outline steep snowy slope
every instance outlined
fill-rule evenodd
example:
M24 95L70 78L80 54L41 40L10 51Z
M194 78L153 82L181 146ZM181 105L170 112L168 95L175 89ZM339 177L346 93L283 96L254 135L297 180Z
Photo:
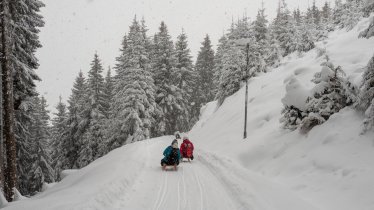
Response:
M299 58L295 54L284 60L283 65L269 73L251 79L249 83L248 138L243 141L244 113L244 88L228 99L224 103L217 111L215 103L209 104L205 109L211 114L205 114L201 122L197 123L191 133L192 139L196 141L198 147L216 157L229 157L228 161L237 163L249 170L280 183L307 201L314 204L317 208L330 210L335 209L356 209L367 210L374 209L374 200L372 196L374 192L374 168L372 163L374 159L374 133L360 135L362 119L361 114L347 108L332 116L325 124L316 127L306 136L300 135L297 131L293 132L281 129L279 121L281 114L282 104L281 100L284 96L286 83L292 78L297 80L307 89L312 88L314 84L310 81L315 73L320 71L323 57L317 57L318 50L314 50ZM374 39L357 39L358 34L368 23L364 19L358 26L348 33L344 30L333 32L326 41L318 43L318 48L325 48L333 63L342 66L348 77L354 84L359 84L363 68L374 53ZM271 203L273 198L268 198Z
M34 197L9 204L5 209L10 210L26 209L31 210L152 209L156 210L181 209L201 210L212 209L216 210L235 209L280 210L374 210L374 165L374 132L360 136L362 115L348 107L334 115L324 124L316 127L307 135L300 135L297 131L291 132L280 128L279 118L283 106L281 100L285 93L285 86L290 79L296 79L307 89L314 87L310 81L315 73L321 70L322 57L317 56L319 50L313 50L301 56L293 55L286 58L281 66L250 80L249 89L248 138L243 140L244 89L229 97L219 109L214 101L203 108L201 119L189 134L197 149L195 153L196 159L191 163L181 163L178 172L161 171L159 163L163 149L171 143L172 137L168 136L135 143L115 150L86 167L71 174L44 192ZM335 65L340 65L354 83L359 84L363 69L374 52L374 39L357 39L359 31L369 24L366 19L350 32L340 31L333 32L328 40L317 44L319 48L326 48L328 54Z

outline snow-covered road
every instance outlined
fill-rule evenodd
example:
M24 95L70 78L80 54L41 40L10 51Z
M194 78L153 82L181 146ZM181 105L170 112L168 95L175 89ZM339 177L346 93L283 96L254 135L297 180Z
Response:
M228 159L222 158L208 153L201 150L196 150L196 159L191 162L182 162L179 166L177 171L162 171L159 163L163 149L171 142L171 137L164 137L158 139L142 142L138 144L146 152L143 157L145 162L144 167L139 174L130 188L125 190L119 200L115 201L111 206L112 209L139 209L162 210L168 209L187 210L198 210L213 209L217 210L236 209L266 209L270 210L283 209L293 209L316 210L313 206L299 198L287 189L260 176L237 166Z
M236 209L235 202L232 197L225 189L225 187L220 181L200 160L200 154L193 162L182 162L179 166L177 171L162 171L159 163L161 158L161 154L164 148L168 145L169 141L165 139L144 142L144 149L148 152L144 168L135 181L133 186L129 190L126 196L124 196L113 205L113 209L149 209L154 210L175 209L179 210L188 209L194 210L215 209Z

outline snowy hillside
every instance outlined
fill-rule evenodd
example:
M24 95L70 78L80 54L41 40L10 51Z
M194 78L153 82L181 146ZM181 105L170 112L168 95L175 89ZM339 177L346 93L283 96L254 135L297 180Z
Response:
M243 140L244 87L226 100L218 110L214 101L203 108L202 117L189 134L197 149L195 154L196 158L192 163L181 163L178 172L162 172L159 165L163 149L171 143L173 136L168 136L147 140L124 146L95 161L86 167L70 174L61 181L37 196L12 203L4 209L11 210L26 209L30 210L103 209L194 209L212 209L301 210L374 210L374 167L372 163L374 159L374 133L360 134L363 116L350 108L346 108L334 115L325 123L315 127L307 136L281 129L279 121L283 105L281 101L286 92L286 84L292 79L296 79L307 89L313 88L312 78L315 73L320 71L324 57L317 57L319 50L315 49L303 55L292 54L284 59L281 66L249 80L248 138ZM327 40L317 43L317 47L321 49L325 48L333 63L342 66L348 77L355 84L359 84L364 67L374 53L374 39L357 39L358 35L368 24L368 19L364 19L350 33L344 30L332 32Z

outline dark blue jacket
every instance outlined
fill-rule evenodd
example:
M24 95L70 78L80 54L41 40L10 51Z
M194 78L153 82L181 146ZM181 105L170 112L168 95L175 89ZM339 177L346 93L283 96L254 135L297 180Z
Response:
M165 157L164 156L163 160L168 161L168 157L171 155L173 148L172 146L168 146L164 151L163 154ZM181 155L179 149L177 149L178 159L179 160L181 159Z

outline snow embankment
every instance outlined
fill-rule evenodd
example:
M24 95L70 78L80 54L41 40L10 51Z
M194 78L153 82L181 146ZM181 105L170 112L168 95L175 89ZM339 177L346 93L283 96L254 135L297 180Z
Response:
M129 191L125 189L130 188L136 178L142 171L146 164L143 160L147 159L149 154L144 149L142 145L147 144L147 142L142 142L135 144L122 147L113 151L109 154L95 161L86 167L75 171L66 171L66 177L60 182L48 188L43 192L31 198L17 202L9 203L7 209L22 210L20 209L39 210L94 209L106 209L109 204L118 200L125 196Z
M358 33L368 25L368 19L364 19L351 31L347 32L343 30L332 32L327 40L317 43L318 48L300 56L295 54L287 57L279 68L274 69L270 72L250 79L249 88L247 139L243 139L244 119L244 96L245 92L244 87L225 101L218 110L213 103L206 110L217 110L213 113L203 115L203 124L198 123L190 133L191 139L196 142L196 147L207 153L220 159L226 159L228 163L234 163L270 182L277 183L289 190L305 201L314 205L317 209L330 210L350 210L354 209L367 210L374 210L374 184L373 180L374 174L374 132L360 135L363 116L349 107L332 116L325 124L316 127L306 135L281 129L279 121L284 103L299 104L301 110L303 105L302 101L310 94L314 85L311 81L315 72L320 72L322 68L320 64L325 61L323 56L318 56L321 51L325 51L334 65L341 66L350 81L356 85L360 85L363 69L374 53L374 38L368 39L358 39ZM256 184L250 181L252 176L248 176L246 186L255 186ZM274 198L269 196L268 202L274 202ZM290 96L286 96L286 88L289 92ZM291 207L287 209L298 209Z

